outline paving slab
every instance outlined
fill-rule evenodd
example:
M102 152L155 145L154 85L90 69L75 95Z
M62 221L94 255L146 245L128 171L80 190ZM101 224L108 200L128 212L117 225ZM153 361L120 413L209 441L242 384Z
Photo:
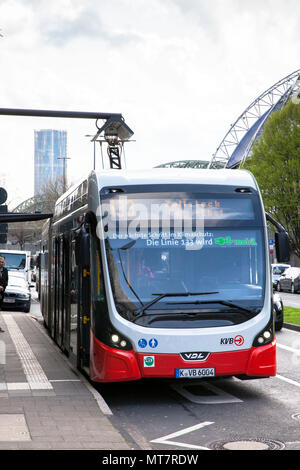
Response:
M111 422L107 406L102 398L79 372L75 370L51 339L47 335L45 328L36 316L23 313L1 311L0 316L0 325L5 331L0 334L0 343L5 352L5 360L0 362L0 450L132 450L131 446Z

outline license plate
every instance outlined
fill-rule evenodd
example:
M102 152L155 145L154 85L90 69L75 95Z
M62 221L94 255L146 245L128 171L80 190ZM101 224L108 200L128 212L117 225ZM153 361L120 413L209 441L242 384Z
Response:
M178 378L203 378L214 377L215 375L215 368L190 368L188 369L176 369L175 372L175 377Z
M8 303L15 303L15 299L5 298L4 298L3 302Z

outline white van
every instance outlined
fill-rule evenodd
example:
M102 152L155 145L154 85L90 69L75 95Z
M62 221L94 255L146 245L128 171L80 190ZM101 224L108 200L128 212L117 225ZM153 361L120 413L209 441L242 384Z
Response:
M23 277L31 285L31 268L30 266L31 252L27 251L11 250L0 250L0 256L3 256L5 259L5 267L10 271L16 273L21 277Z

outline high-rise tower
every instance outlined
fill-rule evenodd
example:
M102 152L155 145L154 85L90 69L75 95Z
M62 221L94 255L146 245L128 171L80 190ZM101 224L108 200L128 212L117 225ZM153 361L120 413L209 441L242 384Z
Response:
M47 130L34 131L34 196L41 192L42 187L51 181L53 182L60 176L66 182L67 135L66 131L46 129Z

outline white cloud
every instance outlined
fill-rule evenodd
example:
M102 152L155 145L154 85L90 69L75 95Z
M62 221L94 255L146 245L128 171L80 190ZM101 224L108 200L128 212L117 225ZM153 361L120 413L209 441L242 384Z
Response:
M144 168L168 161L190 158L209 159L232 123L257 96L275 82L298 68L300 6L296 0L270 0L246 2L242 0L106 0L88 0L0 0L0 26L5 37L0 38L0 68L1 72L0 107L121 112L129 126L134 130L136 142L127 145L126 152L127 167ZM50 127L68 130L69 178L74 180L92 167L93 146L84 135L94 133L95 126L93 121L55 120L6 117L0 116L0 155L2 166L0 173L6 172L8 193L28 197L33 193L33 130Z

